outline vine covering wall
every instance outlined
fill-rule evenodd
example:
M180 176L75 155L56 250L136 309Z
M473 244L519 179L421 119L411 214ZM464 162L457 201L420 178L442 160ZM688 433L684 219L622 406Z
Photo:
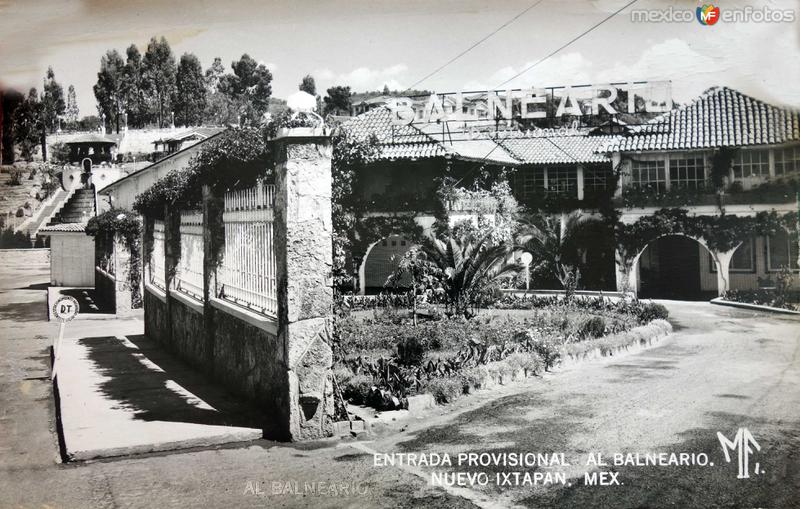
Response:
M133 212L113 208L103 213L90 219L85 230L87 235L95 237L101 245L113 245L115 237L121 239L129 255L126 283L131 293L131 308L138 308L142 306L142 298L140 292L140 285L142 273L141 241L142 225L138 216ZM115 274L118 279L122 274Z
M630 264L635 258L650 242L664 235L679 234L702 239L711 251L725 252L735 248L742 242L755 235L769 236L775 235L782 227L795 232L797 228L797 214L793 212L782 215L773 212L759 212L754 216L740 217L735 215L689 216L688 211L680 208L664 208L651 215L642 217L633 224L627 225L621 222L616 222L615 233L618 249L625 263Z

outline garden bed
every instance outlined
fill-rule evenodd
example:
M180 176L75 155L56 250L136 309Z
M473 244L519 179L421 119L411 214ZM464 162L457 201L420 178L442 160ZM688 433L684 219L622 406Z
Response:
M476 389L542 373L557 366L562 360L572 360L596 354L604 355L649 342L655 337L667 334L671 328L665 320L667 312L663 306L634 300L591 298L566 300L556 297L524 297L505 296L491 309L483 309L472 319L446 317L441 313L432 313L437 319L421 320L414 326L407 308L390 308L350 313L337 319L335 353L335 375L344 397L355 404L365 404L380 409L406 408L407 397L430 392L439 404L450 402Z
M760 288L762 289L742 290L733 290L726 292L721 299L714 299L712 302L723 304L728 303L732 305L739 304L744 304L751 308L768 310L796 312L800 311L800 291L792 290L781 290L770 288Z

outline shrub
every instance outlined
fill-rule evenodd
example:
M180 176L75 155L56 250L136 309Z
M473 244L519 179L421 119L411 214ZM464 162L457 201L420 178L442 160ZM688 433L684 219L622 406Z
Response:
M10 172L10 178L7 185L13 186L17 186L22 184L22 174L21 170L17 169L12 169Z
M461 372L461 376L464 388L464 392L467 392L473 389L485 387L490 376L489 372L485 366L475 366L464 370Z
M15 215L17 218L24 217L25 213L25 211L23 207L19 207L21 208L18 208L15 214Z
M424 348L422 343L417 336L410 336L402 339L400 343L397 344L398 361L401 365L410 366L415 366L420 364L424 356Z
M462 379L458 378L434 378L423 384L423 390L432 394L437 403L443 404L453 402L464 394L464 384Z
M660 304L650 302L652 303L643 304L638 312L638 316L640 323L648 323L657 319L668 319L669 313L665 306Z
M582 339L589 339L601 337L605 334L606 327L606 323L604 318L600 316L593 316L583 322L580 326L578 333Z
M518 373L521 369L526 377L540 373L544 367L544 363L539 355L534 352L517 352L510 355L505 359L512 369L513 373Z
M532 349L542 360L546 371L558 364L561 358L561 354L560 345L556 344L551 338L535 338L531 343Z
M337 378L344 398L356 404L365 404L371 392L374 382L372 377L367 375L354 375L345 382L343 382Z

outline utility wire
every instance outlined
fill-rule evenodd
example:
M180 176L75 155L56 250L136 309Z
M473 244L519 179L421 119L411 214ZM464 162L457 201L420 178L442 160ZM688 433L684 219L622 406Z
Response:
M494 87L494 90L497 90L504 85L524 74L569 46L621 12L639 0L632 0L619 9L590 28L572 39L546 56L540 59L505 81Z
M512 23L542 2L544 0L539 0L534 3L496 29L461 52L436 69L407 88L412 89L454 62L487 40Z

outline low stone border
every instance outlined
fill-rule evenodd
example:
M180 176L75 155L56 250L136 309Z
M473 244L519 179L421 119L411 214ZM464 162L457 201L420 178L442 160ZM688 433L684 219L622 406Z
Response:
M761 311L784 314L800 315L800 311L797 311L769 306L746 303L726 300L721 297L717 297L709 301L713 304L733 307L737 308Z
M601 338L566 345L562 350L561 362L556 367L572 366L587 361L627 353L634 353L649 348L655 342L667 336L674 330L669 321L657 319L644 326L636 327L628 331ZM409 404L408 410L379 411L369 407L359 406L354 414L366 423L366 432L370 432L373 424L381 424L416 415L424 410L438 405L433 394L425 393L408 398ZM509 370L506 360L488 363L474 368L484 373L482 381L469 389L469 395L478 390L487 389L500 385L505 386L510 383L520 381L536 375L523 368L514 371ZM337 431L343 436L352 432L345 421Z
M653 342L669 335L673 330L672 326L667 320L657 319L645 325L636 327L628 331L601 338L565 345L562 351L562 366L573 365L588 360L611 356L624 352L629 353L639 351L651 346Z

